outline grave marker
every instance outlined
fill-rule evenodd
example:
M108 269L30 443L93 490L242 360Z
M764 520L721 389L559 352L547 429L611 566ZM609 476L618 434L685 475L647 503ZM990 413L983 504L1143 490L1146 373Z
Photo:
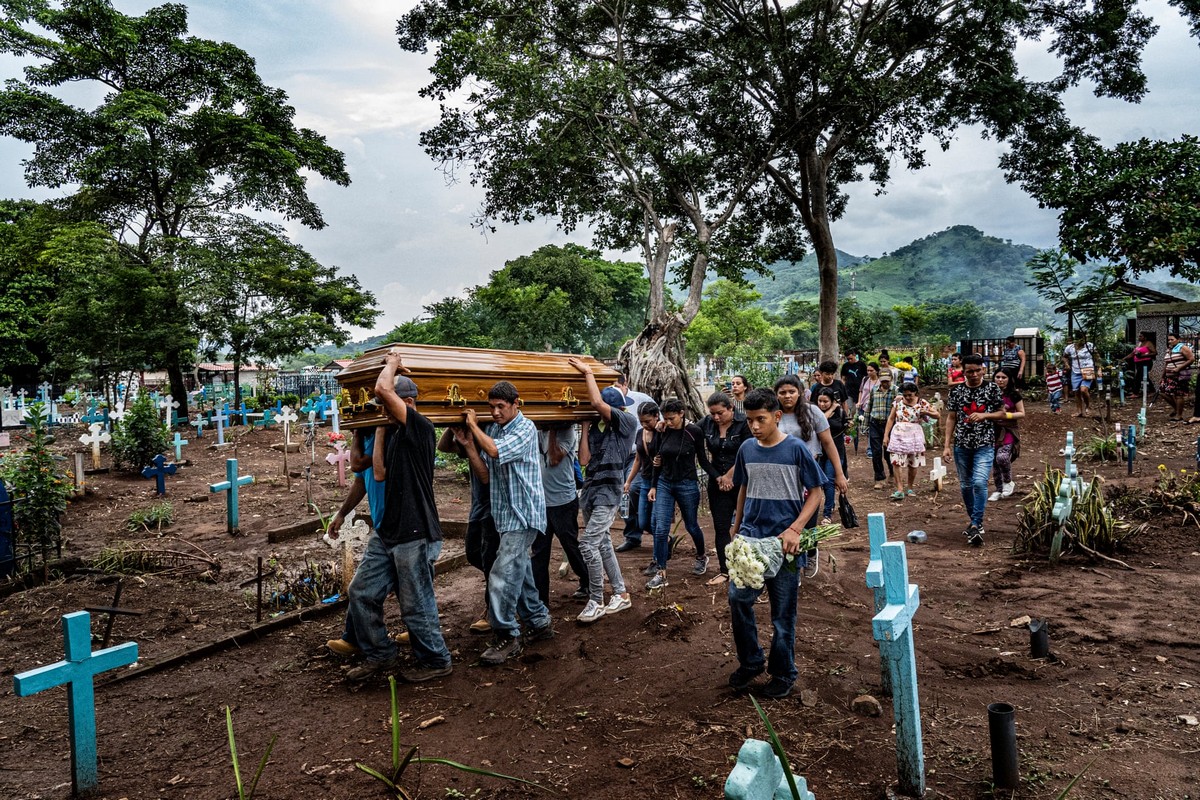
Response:
M156 482L156 491L158 495L165 496L165 476L170 475L174 475L178 469L178 465L171 463L166 463L166 458L161 454L157 454L153 460L153 466L148 466L143 468L142 473L143 477L149 479L154 479Z
M909 583L906 551L904 542L885 542L881 547L882 573L887 604L873 619L873 634L877 641L892 643L887 652L893 690L893 704L897 738L896 751L900 792L919 798L925 793L925 780L919 699L916 677L916 665L912 631L912 619L919 606L918 586Z
M202 430L208 423L203 414L198 411L196 417L190 424L197 429L197 439L202 439Z
M345 444L340 441L334 442L335 452L326 455L325 460L332 465L336 465L338 473L338 486L342 487L346 486L345 477L345 469L350 457L350 453Z
M270 408L264 408L261 419L253 422L251 426L266 428L274 424L276 420L274 418Z
M930 479L934 486L936 492L940 493L943 489L944 484L944 480L947 474L947 470L940 457L935 457L933 461L933 467L930 472Z
M283 406L278 415L278 419L283 423L285 436L285 454L286 448L292 444L290 440L291 425L297 421L298 417L295 411L287 406Z
M80 495L84 494L85 472L83 462L84 453L80 452L73 453L74 471L74 486L76 493Z
M793 797L783 767L770 744L762 740L747 739L740 748L735 765L724 785L724 795L727 800L768 800ZM800 776L793 775L800 800L815 800L814 796L808 789L806 779Z
M244 401L242 401L238 409L235 409L235 413L241 417L241 422L240 424L244 426L248 424L248 409Z
M100 463L100 445L111 441L111 435L101 429L104 427L99 423L94 422L89 425L89 434L80 435L79 440L82 444L91 446L92 450L92 461L93 469L99 469Z
M37 388L39 395L39 400L45 405L49 406L51 402L52 385L48 382L42 382Z
M173 424L174 420L174 411L180 407L179 402L173 399L172 395L168 394L160 401L159 406L164 410L164 423L169 426Z
M333 433L340 433L340 410L335 402L331 402L326 416L330 423Z
M172 442L175 454L175 461L178 462L182 461L181 452L181 448L185 445L189 444L189 440L182 439L180 434L177 430L174 434L174 438Z
M90 615L85 610L63 615L65 660L16 675L13 679L14 693L21 697L29 696L60 685L67 685L73 788L76 794L94 792L98 787L94 684L95 674L135 663L138 656L137 643L130 642L95 652L91 651Z
M215 423L217 436L217 446L223 446L226 444L224 440L224 429L225 423L228 419L224 408L216 410L213 416L213 422Z
M879 613L887 606L887 597L884 582L881 548L887 541L885 514L876 512L868 514L869 552L869 561L866 573L866 585L873 590L874 600L874 615ZM881 694L886 697L892 696L891 672L889 666L892 643L888 641L879 641L881 677Z
M254 482L253 476L238 476L238 464L237 459L226 459L226 480L209 486L211 493L227 492L227 530L231 535L237 532L238 526L238 503L239 487Z
M110 425L110 427L119 424L127 414L123 409L118 408L118 409L109 411L107 415Z

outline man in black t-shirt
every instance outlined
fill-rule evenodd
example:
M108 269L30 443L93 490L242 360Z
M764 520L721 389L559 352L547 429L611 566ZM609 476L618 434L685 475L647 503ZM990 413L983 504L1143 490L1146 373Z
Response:
M982 546L984 534L983 523L995 450L995 421L1012 415L1005 412L1000 389L995 383L984 381L985 369L981 355L971 354L962 358L965 382L952 387L947 398L946 429L943 457L947 462L953 457L961 489L964 506L969 516L969 525L963 534L971 546Z
M835 404L842 406L844 412L849 413L848 401L850 396L847 386L836 377L838 369L836 363L832 361L827 361L820 363L816 376L816 382L812 388L814 392L818 389L824 389L826 394L832 394Z
M860 360L857 351L851 350L846 353L846 360L840 368L841 378L849 395L847 399L848 407L848 418L853 419L857 414L857 400L861 390L862 381L866 378L867 370L866 364Z
M405 371L398 351L394 347L388 354L375 387L375 399L396 428L387 441L384 518L378 530L371 534L364 555L349 589L349 616L366 661L346 674L348 679L358 682L377 674L393 672L397 665L397 646L388 636L383 617L383 602L394 587L418 667L401 673L403 680L416 682L447 675L452 671L451 658L440 629L431 565L441 548L442 538L433 492L435 441L434 426L414 408L419 389L411 379L396 373Z

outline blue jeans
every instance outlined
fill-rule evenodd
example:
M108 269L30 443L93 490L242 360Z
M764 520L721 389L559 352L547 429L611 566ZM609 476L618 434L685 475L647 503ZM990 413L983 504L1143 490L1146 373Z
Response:
M819 461L825 476L825 483L823 487L824 495L824 504L822 516L825 518L831 518L837 495L837 490L835 482L835 462L826 457Z
M624 535L625 541L640 544L644 533L649 532L653 535L651 511L653 507L647 496L647 487L641 471L630 484L629 501L629 509L624 521L625 525Z
M764 653L759 643L755 614L755 603L762 591L766 590L770 603L772 634L769 655L766 660L766 671L773 676L794 684L798 674L794 658L797 603L800 580L799 568L792 570L785 564L774 578L765 579L763 589L739 588L731 581L727 587L732 619L732 629L739 665L746 670L761 671L764 665Z
M988 495L990 477L993 465L995 448L991 446L974 449L955 446L953 451L957 475L959 479L964 506L969 514L971 525L982 526Z
M703 532L698 522L697 516L700 496L699 483L694 479L675 481L660 478L657 484L653 515L654 531L654 559L660 570L665 569L670 553L670 544L669 540L676 504L679 508L684 526L691 537L695 546L697 558L703 558L705 554Z
M534 529L501 532L495 561L488 576L488 621L496 634L517 638L521 635L520 619L532 628L542 628L551 623L550 613L539 597L533 576L530 551L536 539L542 533Z
M441 542L417 541L389 546L382 542L377 533L372 533L361 562L350 585L347 629L351 635L349 641L361 648L367 660L377 662L386 661L397 656L397 646L388 635L383 615L383 605L389 593L396 591L403 621L409 633L414 656L423 667L438 667L449 665L451 658L441 632L434 588L432 565L441 549Z

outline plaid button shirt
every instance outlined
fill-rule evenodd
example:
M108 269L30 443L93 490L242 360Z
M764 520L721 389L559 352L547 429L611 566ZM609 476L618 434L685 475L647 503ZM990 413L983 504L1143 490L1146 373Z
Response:
M883 389L881 385L875 387L872 391L868 402L869 418L873 420L887 420L897 393L893 388Z
M512 421L503 426L491 422L486 431L497 446L498 454L495 458L482 454L489 471L492 515L499 533L531 529L544 532L546 528L546 506L542 481L541 464L537 430L533 423L519 411Z

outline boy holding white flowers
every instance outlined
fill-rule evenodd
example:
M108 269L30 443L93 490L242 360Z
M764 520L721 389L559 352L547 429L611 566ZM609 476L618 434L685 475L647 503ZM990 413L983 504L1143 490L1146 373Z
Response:
M736 690L745 690L765 669L771 677L761 694L777 700L789 696L798 674L794 661L796 612L801 568L804 564L800 532L816 515L823 501L822 485L826 479L804 442L779 430L781 410L777 397L770 390L760 389L748 393L743 403L747 423L754 440L747 440L739 449L734 468L734 483L738 488L737 508L733 523L738 537L752 540L778 537L785 562L772 577L763 576L761 567L734 542L731 548L729 595L733 634L739 666L730 676L729 685ZM764 588L769 598L773 632L768 658L759 644L754 607ZM738 572L754 573L749 581L739 579Z

